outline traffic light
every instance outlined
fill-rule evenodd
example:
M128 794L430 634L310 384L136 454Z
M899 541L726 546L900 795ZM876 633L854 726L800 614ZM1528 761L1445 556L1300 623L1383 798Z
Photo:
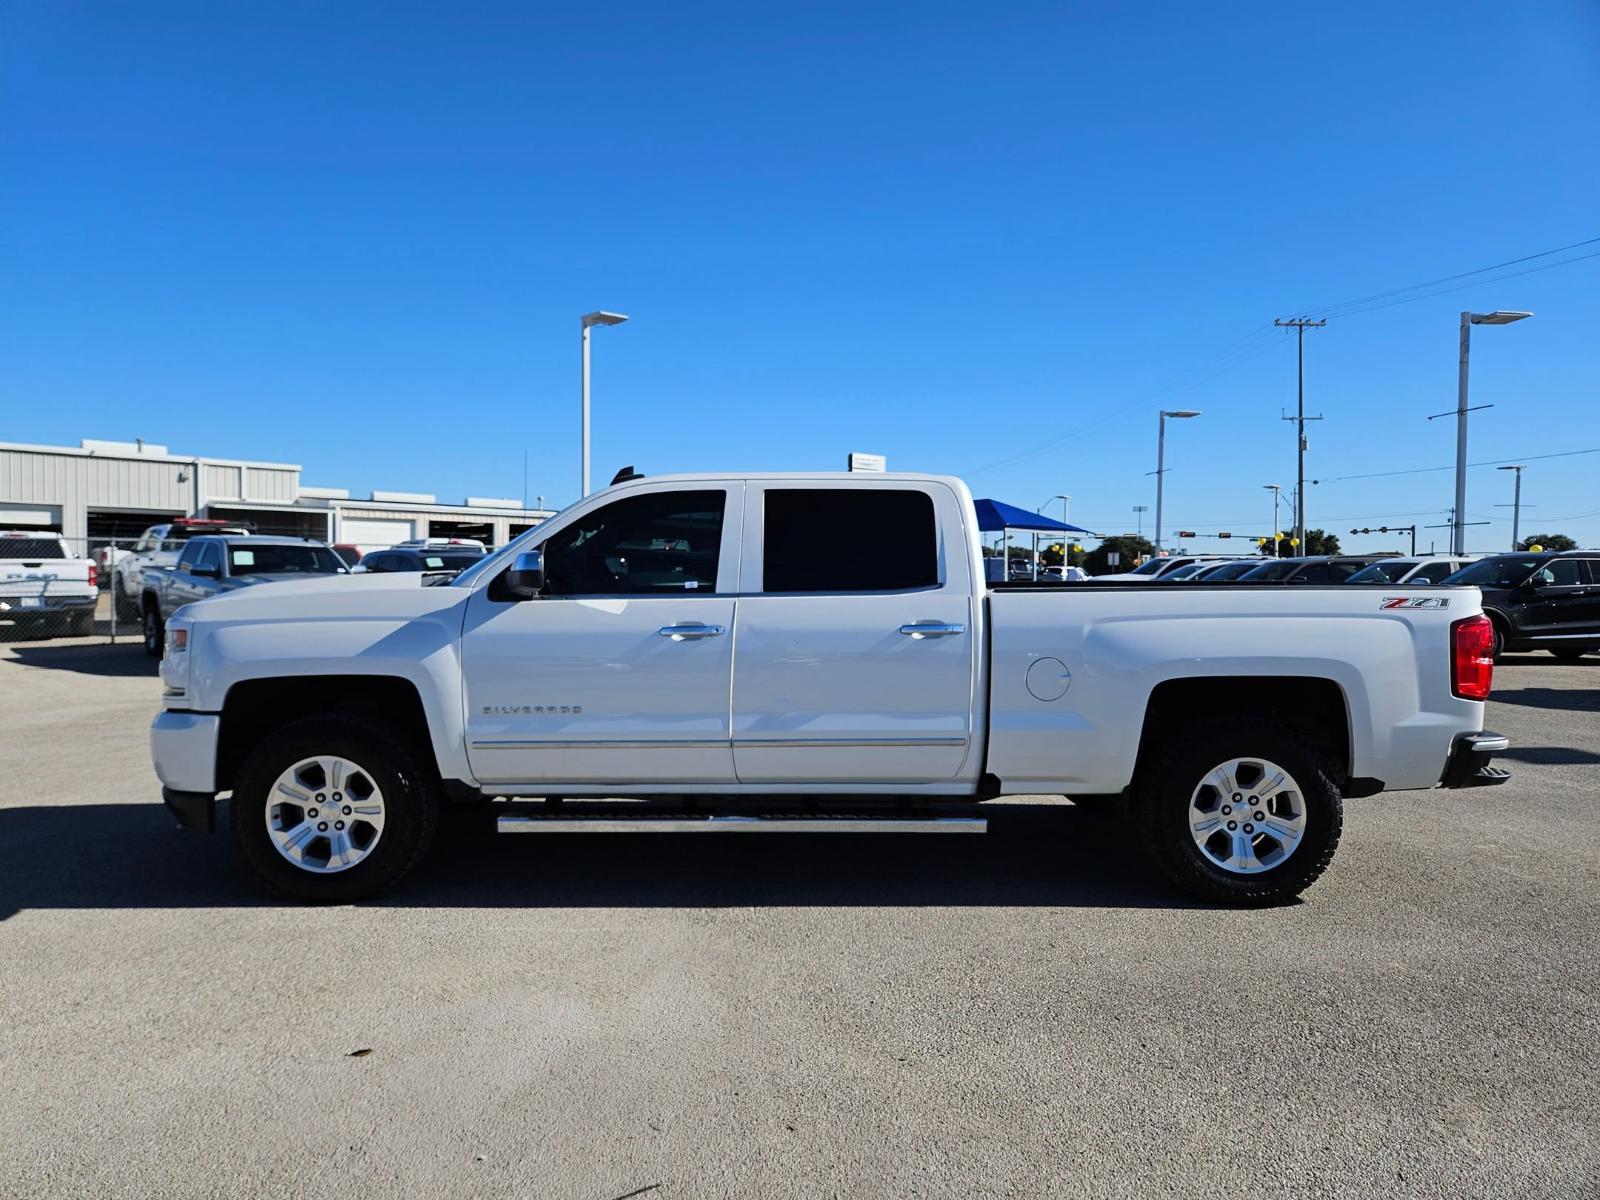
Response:
M1220 539L1230 539L1233 535L1229 532L1220 532L1215 536Z
M1185 531L1181 530L1177 532L1177 536L1181 539L1194 538L1198 536L1195 531Z

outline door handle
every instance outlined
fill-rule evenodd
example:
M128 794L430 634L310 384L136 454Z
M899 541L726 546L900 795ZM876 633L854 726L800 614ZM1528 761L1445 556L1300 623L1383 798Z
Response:
M722 636L726 631L726 626L695 623L684 623L675 625L661 627L658 631L658 635L677 641Z
M916 638L958 635L965 632L965 625L956 623L920 622L905 624L899 627L899 633Z

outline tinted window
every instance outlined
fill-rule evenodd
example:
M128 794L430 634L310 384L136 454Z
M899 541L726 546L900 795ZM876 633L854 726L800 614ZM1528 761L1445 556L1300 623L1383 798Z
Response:
M197 565L203 567L210 567L220 572L222 563L220 549L217 543L211 542L201 543Z
M327 548L314 545L285 545L258 544L243 546L229 546L230 573L234 575L273 574L329 574L341 572L343 563Z
M1392 562L1376 562L1350 575L1346 582L1355 583L1374 583L1381 584L1398 582L1405 573L1413 564L1407 561L1394 561ZM1449 564L1442 564L1448 574Z
M1555 559L1547 561L1534 575L1548 586L1573 586L1581 583L1580 560L1574 559Z
M1170 560L1163 558L1153 558L1130 572L1137 575L1150 576L1156 574L1166 567Z
M1261 565L1258 561L1243 560L1236 562L1226 563L1204 574L1204 581L1223 581L1237 579L1255 570Z
M58 539L45 537L0 537L0 559L42 560L46 559L59 560L67 557L63 550L62 544Z
M1269 561L1253 568L1241 577L1247 580L1254 581L1284 579L1292 575L1301 564L1294 560L1283 559Z
M1306 564L1302 571L1294 577L1298 582L1309 583L1321 583L1333 581L1334 577L1332 569L1327 562Z
M1451 573L1456 566L1453 562L1447 561L1427 564L1421 567L1407 582L1414 583L1437 583Z
M764 509L763 588L768 593L900 591L932 587L938 584L937 535L932 498L922 491L869 487L852 489L776 489L765 491Z
M201 543L190 543L185 545L177 561L177 569L186 570L198 560L201 548Z
M1536 557L1507 555L1483 560L1469 565L1447 578L1452 585L1474 585L1493 588L1511 588L1523 583L1532 573L1542 560Z
M1329 578L1335 581L1345 581L1362 566L1358 562L1337 562L1326 565Z
M690 590L715 591L725 504L723 490L657 492L614 501L557 532L543 544L546 589L549 595L647 594Z

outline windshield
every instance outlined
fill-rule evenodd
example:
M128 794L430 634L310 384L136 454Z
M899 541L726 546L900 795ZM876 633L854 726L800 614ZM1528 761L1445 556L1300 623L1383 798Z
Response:
M1383 584L1399 582L1417 564L1412 560L1396 560L1385 562L1376 562L1354 573L1344 581L1348 583L1372 583Z
M343 572L345 568L339 557L326 547L314 545L284 545L259 544L247 546L229 546L230 573L234 575L267 574L333 574Z
M53 537L7 536L0 539L0 558L7 559L34 560L60 560L66 558L61 541Z
M1153 558L1130 573L1142 576L1152 576L1157 574L1170 564L1171 560L1164 558Z
M1241 578L1253 581L1286 579L1296 572L1303 564L1294 559L1283 559L1256 566Z
M542 525L530 529L519 535L498 550L473 559L472 564L449 582L448 586L470 587L483 575L496 569L496 565L505 563L508 556L527 546L531 537L541 529Z
M1495 588L1510 588L1522 584L1543 560L1541 557L1508 555L1486 559L1467 566L1447 577L1442 583L1454 585L1472 585Z
M447 554L423 553L417 557L423 571L461 571L478 562L483 556L478 553L451 553Z
M1178 568L1160 577L1165 581L1177 581L1190 578L1202 570L1207 564L1199 562L1194 562Z

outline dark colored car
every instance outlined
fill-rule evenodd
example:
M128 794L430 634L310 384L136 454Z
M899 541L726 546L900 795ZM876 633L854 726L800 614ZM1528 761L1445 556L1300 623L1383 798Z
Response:
M1260 565L1262 560L1258 558L1252 558L1202 564L1189 578L1193 582L1226 582L1238 579Z
M1329 583L1340 583L1371 563L1395 556L1391 551L1381 554L1317 556L1269 559L1238 577L1241 582Z
M1600 647L1600 551L1505 553L1472 563L1442 580L1439 586L1477 586L1482 593L1484 610L1494 624L1494 652L1543 649L1568 662Z
M423 572L446 579L452 578L484 557L482 549L463 548L459 549L403 547L395 547L366 554L355 569L357 573Z

